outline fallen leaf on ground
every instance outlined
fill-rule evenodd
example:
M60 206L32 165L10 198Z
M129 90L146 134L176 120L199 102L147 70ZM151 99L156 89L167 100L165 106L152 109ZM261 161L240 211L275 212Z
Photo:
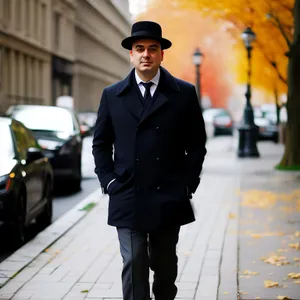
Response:
M295 256L293 260L296 261L300 261L300 258L296 257Z
M289 273L288 276L289 278L296 279L300 279L300 273L296 273L292 272L293 273Z
M229 213L228 218L231 219L235 219L236 218L236 214L232 213Z
M277 299L280 300L289 300L290 298L286 296L277 296Z
M88 293L90 291L88 290L82 290L81 293Z
M288 249L279 249L276 251L281 253L284 252L288 252Z
M225 296L226 295L230 294L228 292L224 292Z
M252 272L248 270L246 270L242 273L245 275L257 275L260 273L256 272Z
M260 297L257 297L254 299L259 300L260 300Z
M260 258L266 263L278 266L286 265L289 264L289 261L285 259L287 258L284 256L270 255L272 256L268 256L270 257L263 259L264 258Z
M264 283L264 287L267 288L278 287L278 282L274 282L270 280L265 280Z
M296 236L294 237L300 237L300 231L296 231L294 235Z
M299 242L294 244L292 243L290 243L289 246L290 247L297 250L300 250L300 243Z
M286 234L283 232L265 232L261 233L252 233L249 235L253 238L261 238L265 237L278 236L283 236Z
M294 281L295 284L300 284L300 281Z
M241 204L243 206L266 209L266 208L270 208L275 205L277 197L275 193L267 192L265 191L251 190L244 193L243 194L243 200Z

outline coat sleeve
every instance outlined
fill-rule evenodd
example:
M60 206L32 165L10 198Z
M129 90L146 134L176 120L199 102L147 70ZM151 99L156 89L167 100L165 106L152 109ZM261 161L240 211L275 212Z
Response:
M114 169L114 163L112 157L113 153L114 133L111 119L109 113L107 99L107 93L105 89L104 89L99 107L97 121L96 120L92 149L93 147L92 153L94 157L95 167L95 172L97 175L101 185L104 193L108 193L106 189L109 182L115 178Z
M207 137L206 136L206 131L201 109L199 104L197 95L194 87L193 87L188 100L187 118L185 123L186 127L185 132L185 149L186 153L185 160L185 168L186 172L185 181L190 193L194 193L199 185L203 162L207 151L205 146Z

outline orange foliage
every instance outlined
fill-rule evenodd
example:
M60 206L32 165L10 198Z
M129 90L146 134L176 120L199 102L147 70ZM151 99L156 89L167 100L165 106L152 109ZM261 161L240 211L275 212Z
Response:
M151 20L160 23L163 29L163 36L171 40L173 45L165 54L163 65L175 76L195 84L196 77L195 66L193 65L192 56L196 47L200 47L200 51L204 53L204 59L201 68L201 85L202 95L209 97L214 107L227 107L227 103L232 93L232 75L229 71L235 59L235 54L233 50L233 40L230 34L226 33L224 29L224 22L218 22L209 17L204 17L196 10L184 10L168 1L151 0L149 4L147 11L137 17L137 20Z
M229 26L227 31L238 41L237 48L239 50L236 59L237 63L232 65L233 69L237 74L237 78L239 82L246 82L246 53L240 37L241 32L249 25L257 35L257 39L253 46L253 58L252 62L253 70L253 85L268 92L272 93L275 85L280 93L287 93L287 66L288 60L285 54L290 49L290 43L293 38L293 12L294 0L267 0L263 1L259 0L220 0L216 1L206 0L165 0L178 6L182 9L190 9L199 11L204 16L212 16L219 20L223 20L230 23L233 26Z

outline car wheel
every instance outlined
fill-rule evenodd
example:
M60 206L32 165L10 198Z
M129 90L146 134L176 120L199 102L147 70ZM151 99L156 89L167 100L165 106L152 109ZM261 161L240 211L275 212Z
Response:
M77 174L76 178L72 181L72 186L74 187L74 191L80 191L81 189L82 172L81 163L81 156L79 156L78 161L78 165Z
M8 232L9 246L15 248L16 248L24 244L26 239L26 229L25 225L26 207L26 201L25 190L21 190L19 195L17 199L16 207L16 211L14 213L13 220L9 227Z
M45 187L44 196L46 200L46 203L43 211L36 219L36 221L38 225L41 229L43 229L50 225L52 221L53 209L53 202L52 185L50 180L48 180Z

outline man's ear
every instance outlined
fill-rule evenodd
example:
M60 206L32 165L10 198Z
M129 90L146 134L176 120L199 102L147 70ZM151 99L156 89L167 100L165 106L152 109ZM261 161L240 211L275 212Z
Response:
M164 56L164 52L165 51L161 50L161 57L162 57L161 61L163 61Z
M130 60L132 63L133 57L133 51L131 50L129 52L130 56Z

